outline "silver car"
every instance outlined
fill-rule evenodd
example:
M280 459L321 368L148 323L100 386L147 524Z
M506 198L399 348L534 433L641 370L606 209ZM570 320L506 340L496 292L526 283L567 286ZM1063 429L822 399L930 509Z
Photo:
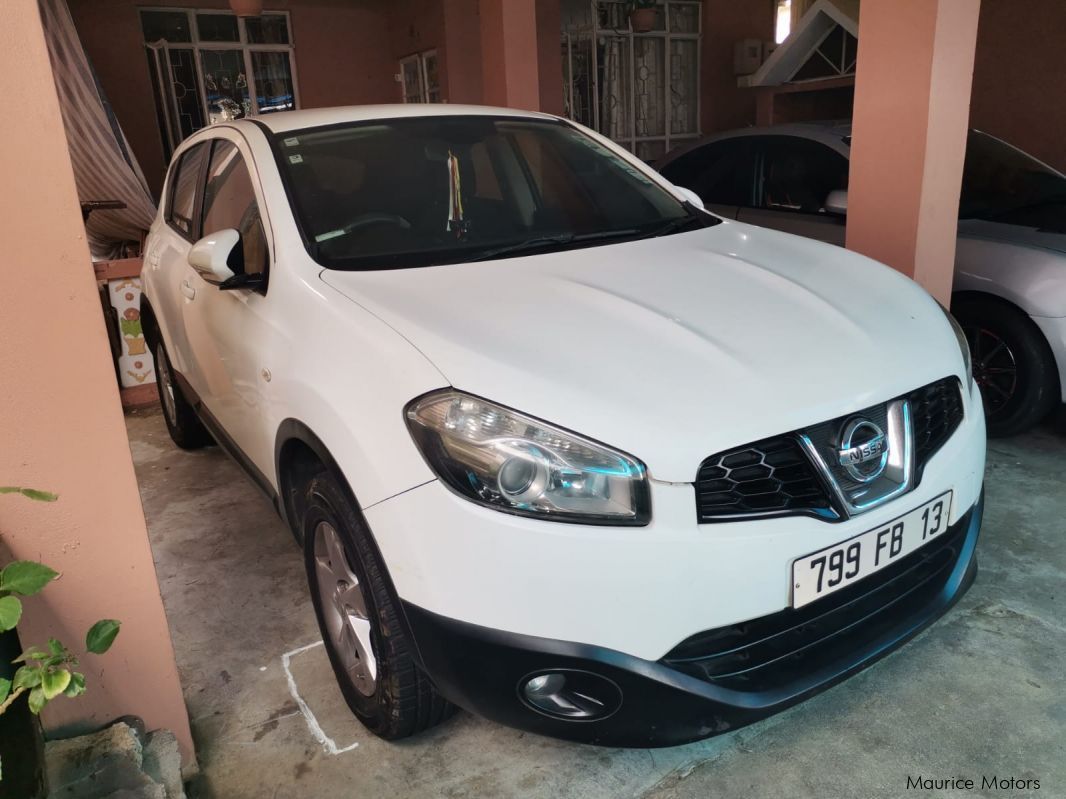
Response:
M1066 176L1010 145L978 130L969 132L961 196L952 311L966 331L973 355L974 374L982 390L991 435L1011 435L1029 428L1066 400ZM709 137L669 153L656 165L669 181L697 192L709 210L727 217L836 244L844 245L851 125L808 123L738 130Z

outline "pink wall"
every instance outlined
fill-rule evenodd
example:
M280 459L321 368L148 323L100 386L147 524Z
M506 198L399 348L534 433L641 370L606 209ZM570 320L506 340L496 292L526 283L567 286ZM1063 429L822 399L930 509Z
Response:
M755 124L756 114L756 93L751 89L742 89L737 86L737 78L733 71L734 44L741 40L751 38L766 40L773 38L773 3L768 0L704 0L702 11L701 88L701 127L704 134Z
M394 0L388 4L388 24L392 58L397 61L401 58L419 52L434 49L440 50L444 45L444 6L441 0Z
M1066 59L1062 56L1066 43L1066 4L1060 0L982 0L970 116L971 125L1008 141L1066 173L1066 98L1062 90L1066 85Z
M0 564L10 558L42 560L63 574L40 595L27 600L19 635L24 644L44 644L51 635L60 638L80 655L86 629L99 618L120 618L123 629L109 654L81 658L89 690L77 700L57 699L44 711L47 729L96 728L126 713L143 716L149 728L165 727L175 731L187 763L193 762L192 741L138 493L112 363L76 193L59 106L36 3L9 3L0 32L0 65L5 81L5 101L20 112L8 114L0 128L0 152L4 153L4 190L0 195L0 239L5 243L0 262L5 288L0 307L0 483L49 489L61 495L56 504L33 503L18 496L0 496Z

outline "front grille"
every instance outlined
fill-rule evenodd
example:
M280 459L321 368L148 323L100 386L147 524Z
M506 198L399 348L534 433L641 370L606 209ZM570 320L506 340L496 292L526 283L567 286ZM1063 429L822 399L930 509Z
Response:
M940 448L957 429L963 418L963 409L960 385L955 377L943 379L912 392L908 397L911 404L916 462L918 469Z
M841 489L846 492L861 490L863 485L849 478L833 457L840 428L851 416L862 415L886 429L887 402L845 416L711 455L700 465L695 482L697 518L700 523L735 520L739 518L805 514L831 520L845 518L847 514L800 443L801 432L818 448ZM964 415L959 380L949 376L904 395L910 405L916 477L911 488L916 487L926 463L957 429Z
M969 511L937 543L931 543L894 564L850 586L799 609L790 608L740 624L698 633L682 642L662 659L663 664L705 681L735 690L753 691L772 690L849 655L929 605L945 585L958 560L974 510Z
M699 519L702 523L726 515L758 515L792 513L806 513L835 516L828 493L795 437L790 435L767 439L747 446L725 451L705 460L698 471L696 490Z
M852 479L834 456L839 442L839 433L844 421L854 416L861 416L874 422L883 430L888 430L888 402L859 410L847 416L825 422L805 428L804 432L812 442L823 447L822 456L834 479L843 491L848 493L865 488L864 484Z

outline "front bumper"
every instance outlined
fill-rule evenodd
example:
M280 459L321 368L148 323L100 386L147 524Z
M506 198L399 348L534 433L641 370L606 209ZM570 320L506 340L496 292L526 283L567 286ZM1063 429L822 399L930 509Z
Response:
M467 710L506 725L564 739L611 746L666 746L703 738L740 727L795 704L867 666L908 640L950 608L973 582L977 569L975 550L983 512L983 496L934 544L924 547L889 568L800 610L788 608L765 617L694 635L659 660L647 660L607 648L505 632L443 617L405 601L405 611L422 665L443 695ZM550 716L522 700L523 687L533 675L556 673L583 683L582 691L605 705L605 716L591 719L569 719Z
M776 614L791 605L791 572L793 560L881 526L950 489L954 492L949 524L954 524L978 501L985 471L985 431L978 390L972 382L961 426L925 466L919 485L911 492L860 515L835 523L803 516L698 524L694 485L652 481L652 521L645 527L617 527L567 524L511 515L471 503L434 480L363 510L400 598L435 614L482 627L546 639L582 642L655 662L694 634Z

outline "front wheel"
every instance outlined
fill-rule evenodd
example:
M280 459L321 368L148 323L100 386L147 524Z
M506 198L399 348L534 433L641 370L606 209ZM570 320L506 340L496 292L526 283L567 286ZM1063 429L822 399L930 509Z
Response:
M1049 415L1059 400L1058 379L1053 355L1039 328L1023 312L1001 301L989 298L961 297L953 302L951 311L963 329L971 350L974 378L981 390L989 435L996 437L1018 434L1030 428Z
M157 388L166 425L170 436L176 445L183 449L190 450L198 449L213 443L213 439L198 417L192 405L186 400L174 378L173 369L164 345L161 341L156 344L154 353L155 367L158 381Z
M440 696L415 663L412 643L407 636L387 581L386 571L363 519L336 480L325 472L309 481L302 523L306 568L313 604L329 658L344 698L355 716L373 733L387 740L405 738L429 728L450 716L454 707Z

